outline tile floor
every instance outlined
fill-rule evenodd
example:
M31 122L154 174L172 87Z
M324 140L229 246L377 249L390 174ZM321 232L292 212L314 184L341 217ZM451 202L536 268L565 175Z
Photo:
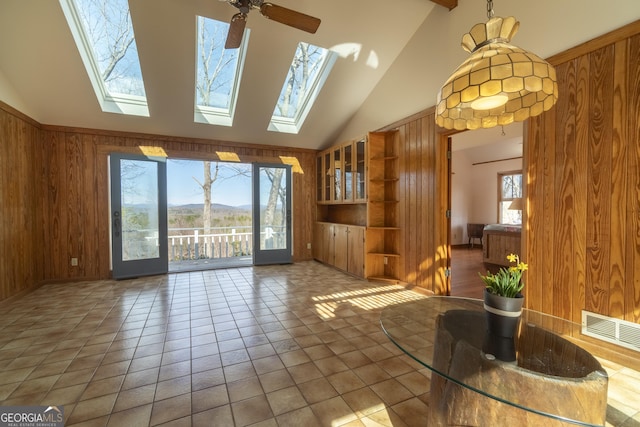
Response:
M385 305L425 297L400 287L360 281L313 261L284 266L248 267L202 272L188 272L124 281L103 281L46 285L27 295L0 305L0 405L63 405L67 426L300 426L425 426L426 420L430 372L399 351L380 330L379 313ZM640 373L603 361L610 375L608 426L640 426Z

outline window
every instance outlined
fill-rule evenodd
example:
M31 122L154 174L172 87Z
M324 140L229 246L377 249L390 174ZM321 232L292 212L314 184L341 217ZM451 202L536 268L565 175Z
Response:
M522 224L522 206L515 205L522 202L522 171L512 171L498 174L498 186L499 190L498 205L498 221L502 224Z
M197 122L217 125L232 126L237 96L244 59L250 30L245 28L243 40L239 49L223 49L226 39L229 27L228 23L198 16L196 40L197 48L195 94L195 113L194 120Z
M298 45L272 116L268 130L295 134L299 132L306 118L338 56L335 52L303 42Z
M144 116L149 116L143 79L127 0L59 0L102 110L108 112Z

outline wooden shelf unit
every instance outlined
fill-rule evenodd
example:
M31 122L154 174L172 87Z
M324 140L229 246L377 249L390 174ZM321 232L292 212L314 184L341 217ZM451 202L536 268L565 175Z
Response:
M373 132L368 135L367 215L367 231L365 241L365 275L368 280L396 283L400 283L400 264L402 256L400 252L399 195L399 164L398 154L399 150L397 132Z
M320 261L355 275L377 281L400 283L401 271L399 208L399 142L396 131L368 133L367 137L331 147L318 155L316 162L316 193L317 208L314 250L314 257Z

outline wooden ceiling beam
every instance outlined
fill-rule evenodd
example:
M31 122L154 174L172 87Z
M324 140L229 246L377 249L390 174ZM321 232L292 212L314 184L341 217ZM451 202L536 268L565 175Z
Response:
M447 8L450 10L454 9L458 4L458 0L431 0L432 2Z

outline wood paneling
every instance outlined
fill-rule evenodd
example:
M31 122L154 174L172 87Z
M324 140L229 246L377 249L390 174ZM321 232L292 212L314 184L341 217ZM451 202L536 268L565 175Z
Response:
M445 273L450 263L448 223L446 212L448 208L447 178L448 174L448 167L446 139L436 132L434 108L431 108L388 126L381 130L399 130L399 210L401 234L400 241L401 266L399 274L401 280L425 290L444 295L450 293Z
M38 124L9 107L0 104L0 300L26 292L44 279L44 216L46 212L42 191L34 191L34 188L41 188L46 178L42 165L45 158L42 149L41 130Z
M639 21L550 59L557 71L560 97L554 109L530 120L525 143L524 168L527 173L527 200L525 252L530 268L527 277L526 295L528 307L580 323L581 310L585 310L633 322L640 322L640 287L637 283L640 263L640 230L638 226L638 202L640 194L640 176L637 165L640 154L640 124L638 118L640 105L640 25Z
M293 163L293 243L294 261L311 259L311 253L306 244L312 241L314 210L313 196L315 151L204 140L43 126L0 103L0 219L0 301L45 282L71 280L100 279L110 277L108 187L108 153L113 152L142 153L142 147L163 150L169 157L219 160L219 152L233 152L244 162L257 161L279 163ZM78 257L78 266L70 266L71 257Z

